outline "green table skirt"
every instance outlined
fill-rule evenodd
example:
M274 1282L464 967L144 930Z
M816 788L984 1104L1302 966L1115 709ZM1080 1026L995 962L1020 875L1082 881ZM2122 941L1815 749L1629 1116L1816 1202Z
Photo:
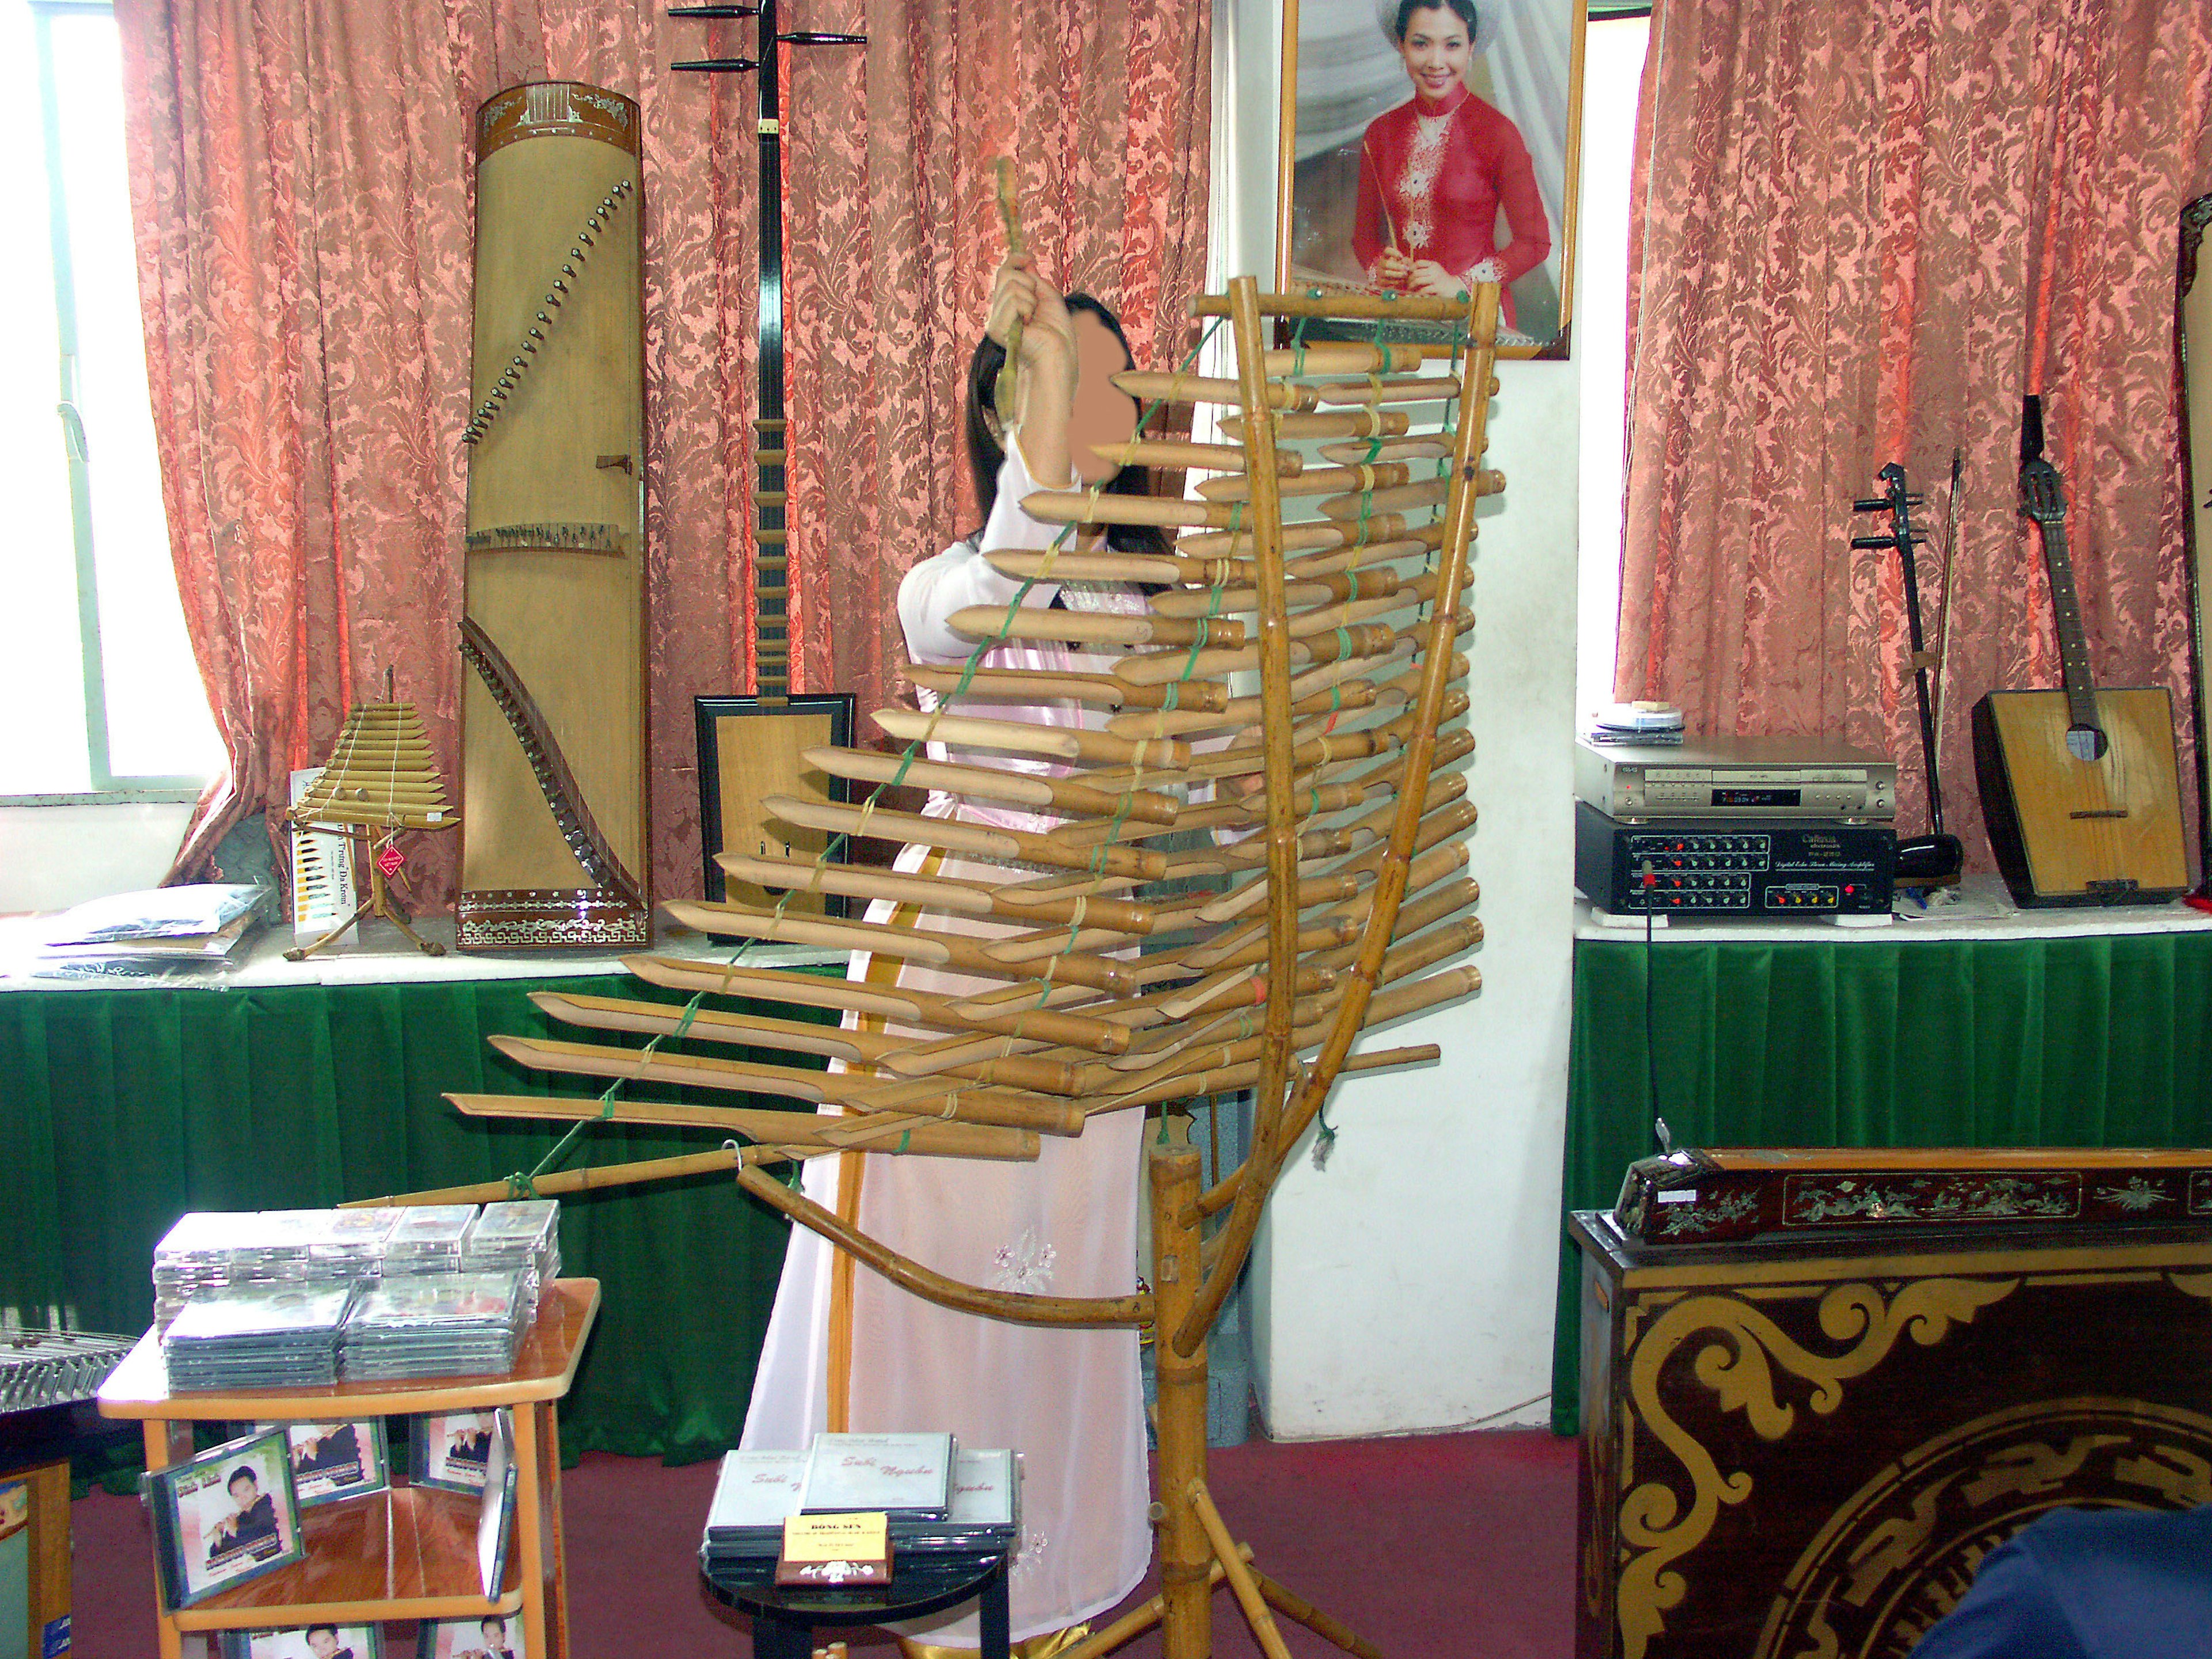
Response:
M0 994L0 1306L37 1325L58 1316L75 1328L135 1334L150 1322L152 1246L185 1211L309 1206L505 1176L536 1166L562 1127L464 1118L441 1097L446 1091L598 1094L514 1066L485 1044L489 1034L586 1036L552 1025L526 998L532 988L680 1002L624 975L544 981L483 981L221 990L148 988ZM562 1419L565 1448L699 1460L733 1444L741 1425L784 1248L786 1224L719 1175L572 1198L563 1204L563 1273L602 1281L603 1310ZM594 1122L569 1160L606 1164L713 1149L720 1139L708 1131L651 1131ZM794 1104L702 1091L681 1097L718 1104Z
M1653 1152L1652 1118L1664 1117L1678 1146L2181 1146L2212 1145L2212 930L2014 939L1850 939L1837 943L1577 941L1563 1193L1565 1210L1612 1207L1626 1164ZM1553 1428L1570 1435L1578 1427L1577 1284L1571 1249L1563 1245L1554 1357Z

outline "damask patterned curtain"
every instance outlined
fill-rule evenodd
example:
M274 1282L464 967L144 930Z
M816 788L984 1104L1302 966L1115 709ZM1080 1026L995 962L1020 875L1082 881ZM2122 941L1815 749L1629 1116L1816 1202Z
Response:
M750 48L750 24L714 35L640 0L121 0L129 151L156 434L187 625L228 752L231 775L204 801L177 867L191 875L232 823L285 800L288 771L323 760L349 702L382 694L386 668L422 714L447 768L457 765L461 538L471 308L473 111L494 90L532 79L590 81L637 99L643 112L654 882L663 894L698 891L700 860L691 696L748 689L745 548L754 443L757 143L750 80L672 74L672 59ZM897 651L891 604L899 573L969 526L956 481L957 384L999 252L989 158L1018 154L1032 244L1049 270L1119 306L1143 362L1174 349L1202 271L1210 88L1209 8L1158 0L1102 8L934 0L807 0L786 10L792 28L866 29L870 46L800 51L787 60L793 607L801 690L855 690L867 709L891 695ZM453 838L433 836L410 847L416 897L447 902L456 884Z
M902 694L895 672L904 653L893 604L902 572L978 526L957 438L963 378L1004 244L992 180L995 156L1015 156L1027 242L1049 278L1094 294L1119 313L1140 367L1171 367L1196 337L1184 305L1203 286L1208 199L1212 7L1187 0L1128 0L1096 6L1045 0L870 0L864 56L816 48L797 55L787 122L788 180L793 628L800 684L856 692L864 714ZM862 0L801 0L797 27L854 27Z
M2042 393L2051 454L2069 486L2069 531L2096 672L2102 684L2187 686L2180 440L2174 404L2173 315L2179 210L2212 183L2212 9L2150 0L1880 0L1835 7L1778 0L1661 0L1650 36L1631 229L1629 454L1616 691L1679 702L1701 732L1840 734L1903 762L1904 822L1917 830L1923 788L1896 557L1849 550L1850 535L1884 526L1850 512L1892 459L1926 493L1923 606L1944 619L1942 777L1949 824L1986 868L1966 721L1987 689L2057 685L2059 675L2040 541L2015 507L2022 395ZM1958 500L1948 499L1954 451L1962 459Z

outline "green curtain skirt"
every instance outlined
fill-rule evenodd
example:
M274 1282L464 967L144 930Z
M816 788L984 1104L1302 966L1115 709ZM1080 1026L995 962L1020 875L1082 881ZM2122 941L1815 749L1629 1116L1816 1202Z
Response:
M1653 1116L1665 1118L1677 1146L2171 1146L2212 1145L2212 931L1998 940L1856 938L1835 944L1577 941L1563 1193L1565 1210L1612 1207L1626 1164L1655 1151ZM1577 1275L1571 1247L1563 1245L1554 1357L1553 1428L1570 1435L1578 1427Z
M624 975L544 981L485 981L222 990L146 988L0 994L0 1304L29 1323L136 1334L150 1322L152 1246L186 1210L302 1207L507 1176L535 1167L564 1127L463 1118L442 1092L598 1094L602 1085L546 1078L514 1066L486 1045L489 1034L585 1036L552 1024L526 999L533 988L681 1003ZM741 1425L785 1245L786 1224L720 1175L570 1198L563 1206L563 1272L602 1280L603 1310L562 1417L564 1448L701 1460L733 1444ZM593 1122L566 1161L606 1164L713 1149L721 1139L707 1131L656 1131ZM679 1097L704 1103L793 1106L795 1103L697 1091Z

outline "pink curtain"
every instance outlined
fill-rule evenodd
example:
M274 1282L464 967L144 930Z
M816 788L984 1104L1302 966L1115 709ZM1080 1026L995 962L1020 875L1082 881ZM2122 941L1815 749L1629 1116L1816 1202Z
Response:
M963 381L993 273L1006 252L992 179L997 155L1016 155L1025 234L1048 276L1095 294L1120 314L1140 366L1166 366L1194 339L1184 303L1203 287L1209 150L1211 6L1178 0L1073 6L1050 0L876 0L865 8L866 49L811 48L796 54L787 131L805 164L788 173L793 612L799 684L858 693L861 738L874 736L865 715L899 695L896 588L904 570L977 526L958 434ZM802 0L797 27L860 27L861 0Z
M1680 702L1699 732L1838 734L1903 762L1900 829L1923 827L1920 751L1896 557L1847 545L1887 520L1850 513L1891 459L1925 493L1922 600L1930 627L1946 611L1941 774L1948 823L1979 868L1989 866L1967 733L1970 707L1986 690L2060 683L2040 540L2016 508L2022 394L2043 395L2049 453L2068 485L2068 531L2096 672L2102 684L2166 684L2185 708L2187 661L2180 441L2172 396L2178 212L2212 183L2212 9L2150 0L1882 0L1811 7L1789 0L1660 0L1650 34L1631 235L1629 448L1616 692ZM1958 501L1947 499L1954 450L1963 455Z
M231 775L204 800L177 866L196 875L230 824L285 801L287 772L322 760L350 703L382 694L386 669L422 714L451 776L457 773L461 521L470 350L474 109L495 90L531 79L586 80L636 98L643 111L654 884L665 896L700 890L693 696L748 689L747 567L756 386L757 144L751 80L672 74L671 59L750 50L753 26L671 21L655 4L553 0L122 0L130 154L156 434L188 626L229 755ZM1017 149L1031 241L1048 267L1119 307L1142 362L1170 350L1203 271L1210 11L1167 0L1100 8L950 0L813 0L786 10L790 27L866 30L868 47L787 49L788 360L796 690L855 690L865 711L891 695L898 655L892 602L899 572L970 524L957 456L958 382L999 249L988 158ZM417 836L407 845L416 898L448 904L456 882L452 837Z

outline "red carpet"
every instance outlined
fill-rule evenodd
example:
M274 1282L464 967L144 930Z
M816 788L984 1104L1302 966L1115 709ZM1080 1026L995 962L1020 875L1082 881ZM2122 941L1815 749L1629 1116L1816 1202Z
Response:
M1211 1454L1210 1486L1234 1533L1253 1545L1262 1569L1398 1659L1565 1659L1571 1649L1576 1445L1538 1430L1297 1444L1255 1442ZM577 1659L620 1659L647 1652L665 1659L745 1659L750 1650L744 1620L715 1605L697 1581L696 1553L716 1468L712 1462L672 1469L653 1462L591 1455L563 1478L573 1629ZM148 1529L137 1502L95 1493L76 1504L76 1653L82 1659L142 1659L156 1652ZM1230 1591L1215 1594L1216 1652L1223 1659L1258 1655ZM1336 1653L1328 1644L1285 1622L1285 1641L1300 1659ZM854 1659L896 1659L889 1638L856 1635ZM411 1652L411 1632L386 1629L387 1659ZM1121 1650L1133 1659L1158 1659L1157 1633ZM1150 1584L1131 1597L1132 1606L1157 1591Z

